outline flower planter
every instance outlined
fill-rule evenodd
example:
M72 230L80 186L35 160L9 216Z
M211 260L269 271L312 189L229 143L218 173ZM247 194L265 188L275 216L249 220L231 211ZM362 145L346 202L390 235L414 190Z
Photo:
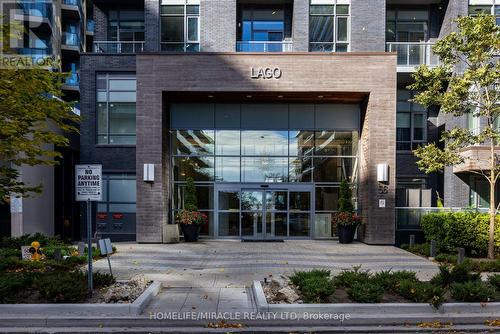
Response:
M337 232L339 239L339 243L344 244L348 244L353 242L355 233L358 226L354 225L340 225L338 226L337 227Z
M181 228L184 236L184 241L187 242L194 242L198 241L199 231L199 225L192 223L194 224L181 224Z

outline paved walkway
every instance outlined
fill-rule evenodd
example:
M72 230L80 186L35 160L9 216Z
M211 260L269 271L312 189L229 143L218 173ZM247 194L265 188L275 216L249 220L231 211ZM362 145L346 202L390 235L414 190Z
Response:
M244 242L233 240L213 240L194 243L156 244L115 243L118 252L110 258L114 274L120 279L127 279L142 272L149 279L163 282L164 289L152 301L144 312L197 312L256 311L250 288L252 280L260 280L271 275L290 274L298 270L308 270L316 268L327 268L334 274L358 265L373 272L383 270L415 270L421 279L430 279L438 270L437 264L393 246L371 246L360 243L342 245L335 241L297 240L280 243L268 242ZM96 270L108 271L106 260L99 260L93 265Z
M298 241L286 241L281 243L267 242L243 242L234 240L226 241L213 240L195 243L157 244L114 243L118 252L110 258L114 274L120 279L127 279L136 274L143 273L149 279L162 281L166 287L249 287L252 281L270 275L289 274L295 271L322 268L330 269L334 274L357 265L372 271L389 270L415 270L421 279L428 279L436 273L438 268L436 264L423 258L392 246L373 246L357 243L342 245L335 241L302 240ZM106 259L95 262L95 269L107 270Z

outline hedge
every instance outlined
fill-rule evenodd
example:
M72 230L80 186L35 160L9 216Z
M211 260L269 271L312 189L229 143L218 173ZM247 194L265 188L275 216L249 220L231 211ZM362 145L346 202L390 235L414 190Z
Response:
M457 212L445 211L440 212L430 213L423 216L421 226L427 241L435 240L438 250L442 252L456 252L457 248L463 247L468 255L477 256L483 256L487 255L489 223L489 215L484 213L480 213L473 211L461 211ZM495 244L497 248L500 247L500 216L497 216L495 227Z

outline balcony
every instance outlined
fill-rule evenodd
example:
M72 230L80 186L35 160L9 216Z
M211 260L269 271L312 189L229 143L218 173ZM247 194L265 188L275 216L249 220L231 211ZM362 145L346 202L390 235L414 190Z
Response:
M61 49L70 53L79 53L80 51L80 37L78 33L68 32L63 32L62 34L62 38Z
M435 43L425 42L418 43L410 42L388 42L386 45L386 52L397 52L397 58L398 72L413 72L417 66L424 64L428 66L433 67L438 65L438 57L433 53L432 48Z
M133 54L145 51L144 50L144 41L139 42L135 41L95 41L93 44L93 49L95 53L121 54Z
M461 150L461 156L465 159L464 163L457 165L453 166L453 173L458 174L456 173L478 172L482 170L489 170L490 150L489 146L481 145L474 145L465 148ZM495 154L500 154L500 147L495 147Z
M62 12L65 17L73 19L79 19L82 15L82 13L81 0L62 0L61 7Z
M238 52L293 52L293 42L289 41L237 41L236 50Z
M87 34L92 35L94 34L95 24L94 20L91 19L87 19L86 26L86 32Z
M40 30L50 32L52 29L54 19L54 15L53 6L52 2L17 2L18 9L13 14L12 18L17 21L22 22L30 22L30 30Z
M75 72L72 72L65 80L65 82L63 86L63 89L68 90L79 90L79 79L80 81L79 73Z

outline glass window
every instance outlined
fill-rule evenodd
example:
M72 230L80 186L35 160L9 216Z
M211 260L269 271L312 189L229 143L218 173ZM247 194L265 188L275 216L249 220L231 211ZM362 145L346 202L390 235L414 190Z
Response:
M240 157L216 157L216 167L215 178L216 182L240 182Z
M290 203L289 207L291 211L309 211L311 207L310 201L311 199L311 193L309 192L290 192L289 195L290 199Z
M214 158L209 156L204 157L202 156L200 157L174 157L174 179L178 181L186 181L186 179L190 177L194 179L194 181L214 181Z
M315 139L316 155L327 155L338 156L345 155L343 156L355 155L357 150L357 136L353 138L353 132L331 131L315 131Z
M305 158L297 157L290 157L289 176L289 182L312 182L312 157L303 157Z
M240 155L240 130L233 131L235 130L216 130L216 155Z
M491 15L492 13L492 6L490 5L472 5L470 6L469 7L469 15L472 16L483 14Z
M144 42L144 11L128 10L113 10L109 12L108 29L108 39L112 41L131 41ZM121 47L131 47L132 45L125 44ZM108 47L116 47L111 45Z
M173 147L173 151L175 154L196 155L213 155L214 153L215 139L213 130L176 130L173 135L172 142Z
M416 148L427 140L426 136L427 120L427 111L423 106L411 101L414 96L414 93L408 90L398 90L397 97L398 100L397 105L397 117L396 121L397 125L397 145L397 150L410 150Z
M288 156L288 131L241 131L241 145L242 155L253 155Z
M244 157L242 160L242 167L241 174L242 182L288 182L288 158L255 157Z
M240 203L239 196L240 196L239 192L229 191L219 191L219 195L218 200L219 210L223 210L238 211L240 210Z
M121 225L125 222L135 224L136 200L136 179L135 175L129 174L111 174L103 173L103 190L102 201L98 203L97 214L105 214L105 218L98 218L98 231L108 231L113 228L118 226L108 226L110 222ZM115 220L112 216L113 213L117 213L124 214L126 217Z
M135 75L111 74L99 74L97 77L97 102L96 106L97 120L97 144L117 144L134 145L136 142L136 82Z
M290 213L289 216L289 222L290 236L309 236L310 224L310 214L308 213Z
M315 52L330 52L334 51L339 52L347 52L349 46L348 42L349 38L349 5L310 5L309 29L310 51Z
M184 5L161 5L161 50L171 52L199 52L199 5L189 5Z
M209 185L196 185L195 189L196 193L197 203L198 209L203 210L209 210L213 209L213 186ZM184 184L175 184L173 190L173 194L172 196L175 210L180 210L184 208L184 201L185 197L186 185Z
M340 182L344 180L350 181L352 176L353 158L324 157L316 157L313 159L314 173L314 182Z
M289 131L289 154L292 156L298 155L296 156L312 155L314 148L314 131Z
M338 209L339 189L338 187L315 187L315 195L316 193L315 201L316 211L335 211Z

